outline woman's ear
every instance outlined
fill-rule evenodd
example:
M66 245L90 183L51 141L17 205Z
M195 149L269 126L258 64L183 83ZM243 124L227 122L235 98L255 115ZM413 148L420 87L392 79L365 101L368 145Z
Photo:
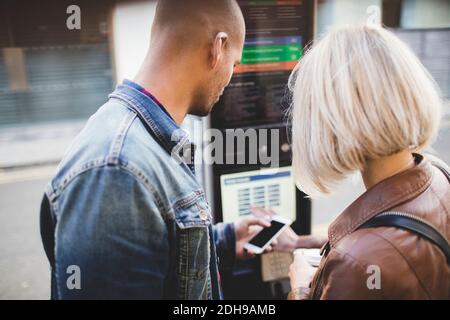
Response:
M213 43L211 50L211 63L210 67L214 69L222 58L224 53L225 45L228 40L228 34L224 32L219 32L216 36Z

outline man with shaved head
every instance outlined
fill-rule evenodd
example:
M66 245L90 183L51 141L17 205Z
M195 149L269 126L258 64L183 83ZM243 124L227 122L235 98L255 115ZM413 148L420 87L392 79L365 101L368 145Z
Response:
M91 117L62 160L55 175L46 188L41 208L41 233L45 250L51 265L52 299L222 299L219 270L232 266L234 259L247 257L242 246L251 236L250 225L268 226L268 222L254 217L244 218L232 224L212 225L211 209L195 176L193 167L184 162L178 151L191 144L179 126L187 114L203 116L209 113L229 82L235 65L240 61L244 42L245 24L238 4L233 0L163 0L158 3L148 53L134 81L126 80L109 96L109 100Z
M150 47L144 63L137 76L135 81L145 88L150 88L153 95L158 98L177 123L181 122L187 113L204 117L209 113L230 81L234 66L240 62L245 38L245 23L240 9L235 0L189 0L185 1L173 0L164 0L158 2L155 19L152 29Z

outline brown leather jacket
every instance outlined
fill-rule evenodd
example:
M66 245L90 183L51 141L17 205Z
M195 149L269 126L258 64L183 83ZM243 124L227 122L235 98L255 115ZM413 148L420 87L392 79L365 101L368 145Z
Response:
M328 232L330 249L327 255L323 258L305 298L314 299L450 299L450 267L443 252L431 242L412 232L392 227L382 227L366 229L357 229L364 223L378 214L387 211L394 211L412 214L426 220L450 240L450 184L445 175L428 160L420 155L415 155L417 166L382 181L368 190L348 207L331 225ZM379 284L372 276L379 270Z

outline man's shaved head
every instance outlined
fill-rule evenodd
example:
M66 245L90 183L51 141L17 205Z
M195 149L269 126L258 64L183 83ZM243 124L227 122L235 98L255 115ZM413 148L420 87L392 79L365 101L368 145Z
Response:
M188 112L197 115L207 115L229 82L235 65L240 62L245 36L245 22L239 6L236 0L158 0L155 17L152 28L150 51L153 60L159 60L165 67L174 70L172 74L186 75L186 86L190 85L190 96L191 100Z
M236 0L159 0L157 5L155 18L153 26L153 32L152 36L158 37L158 31L172 30L179 40L184 40L188 43L194 41L204 33L207 32L213 33L222 31L228 33L230 40L237 37L237 40L244 35L245 29L244 19L242 13Z

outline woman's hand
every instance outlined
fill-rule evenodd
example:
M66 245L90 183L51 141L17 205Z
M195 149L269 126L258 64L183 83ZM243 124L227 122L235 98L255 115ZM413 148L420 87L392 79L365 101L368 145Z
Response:
M298 288L309 288L311 282L317 270L317 269L309 264L306 260L301 249L295 252L294 256L294 260L290 267L289 276L290 278L291 290L294 290Z

